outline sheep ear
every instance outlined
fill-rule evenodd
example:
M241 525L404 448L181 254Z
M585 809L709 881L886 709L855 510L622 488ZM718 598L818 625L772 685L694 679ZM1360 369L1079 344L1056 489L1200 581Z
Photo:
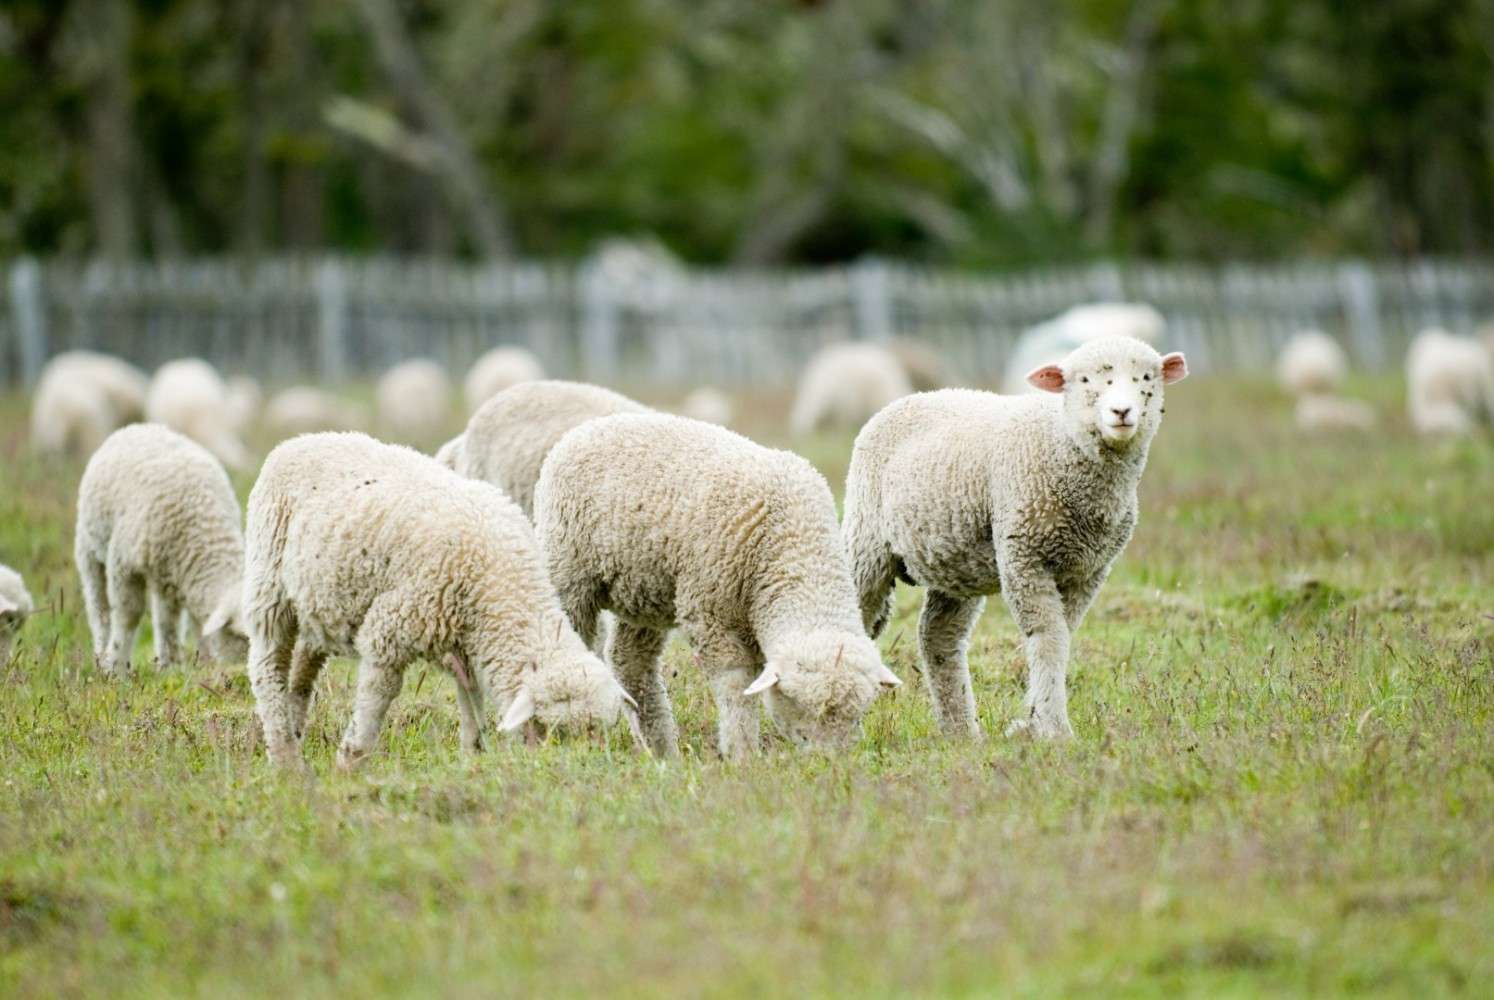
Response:
M1172 352L1162 357L1162 376L1164 384L1170 384L1181 380L1188 375L1187 364L1184 355L1180 352Z
M879 682L882 687L889 689L900 687L902 682L884 663L880 667Z
M1050 364L1035 369L1026 376L1027 383L1036 388L1048 392L1059 393L1063 391L1066 381L1062 368L1056 364Z
M779 676L776 668L769 664L759 675L743 692L744 696L752 696L762 693L779 682Z
M511 704L499 725L499 730L503 732L511 732L520 728L535 716L535 703L532 695L528 687L521 687L519 694Z

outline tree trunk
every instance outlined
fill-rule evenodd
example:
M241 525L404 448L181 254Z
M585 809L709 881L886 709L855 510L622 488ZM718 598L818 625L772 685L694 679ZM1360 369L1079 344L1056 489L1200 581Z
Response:
M133 129L129 63L132 21L128 0L87 0L78 22L82 26L85 97L85 118L88 148L86 171L96 248L103 255L117 259L127 258L137 251L137 228L134 209Z

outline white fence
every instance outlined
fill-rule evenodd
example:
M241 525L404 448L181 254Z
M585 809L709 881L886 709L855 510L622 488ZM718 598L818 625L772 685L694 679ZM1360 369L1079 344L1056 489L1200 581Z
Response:
M1310 262L1212 267L1184 264L1102 265L993 274L958 272L873 261L819 270L728 272L530 264L487 266L440 262L297 258L245 263L222 259L128 264L16 261L0 283L0 383L30 383L49 356L74 347L105 350L149 368L176 356L205 356L225 371L250 373L274 382L356 379L409 356L430 355L459 372L491 345L515 342L532 348L553 374L628 383L783 383L822 343L845 338L883 339L904 334L930 341L967 380L994 378L1020 331L1079 302L1122 299L1152 302L1168 318L1168 347L1184 349L1199 370L1266 369L1282 342L1296 329L1317 325L1339 336L1359 365L1372 369L1398 366L1411 334L1429 324L1464 331L1494 316L1494 261Z

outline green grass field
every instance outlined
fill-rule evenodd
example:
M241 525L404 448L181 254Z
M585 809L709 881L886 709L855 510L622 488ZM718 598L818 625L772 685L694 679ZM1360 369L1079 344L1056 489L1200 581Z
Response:
M1024 664L1004 606L989 604L971 651L986 741L949 747L935 735L912 642L919 594L905 588L882 647L906 687L874 708L856 752L836 759L795 754L776 742L759 762L733 767L716 760L706 689L679 644L667 653L687 756L668 766L630 753L624 737L460 754L451 680L417 666L390 715L381 753L351 776L331 767L352 692L347 666L326 671L306 742L315 780L279 778L265 763L242 667L156 671L142 629L134 682L109 683L94 672L70 556L75 468L37 462L26 454L23 400L0 401L0 560L22 569L40 603L0 689L0 995L572 995L1031 995L1488 994L1494 957L1494 441L1425 443L1408 434L1393 383L1362 384L1388 417L1382 436L1297 440L1285 402L1266 385L1193 378L1174 389L1144 485L1141 525L1078 637L1070 680L1075 742L1051 746L999 735L1020 704ZM850 437L826 437L804 449L840 489ZM781 401L762 400L744 423L766 441Z

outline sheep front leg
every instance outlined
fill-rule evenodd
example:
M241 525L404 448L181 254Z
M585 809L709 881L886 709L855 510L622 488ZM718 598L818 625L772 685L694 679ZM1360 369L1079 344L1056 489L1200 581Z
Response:
M1073 733L1067 714L1066 675L1070 642L1070 633L1063 600L1051 576L1024 577L1002 569L1003 591L1012 614L1023 636L1029 671L1023 715L1007 728L1008 735L1025 730L1041 737L1071 737Z
M337 766L345 771L352 768L375 749L379 732L392 702L402 688L403 670L364 655L358 666L354 713L337 754Z
M129 672L131 667L131 655L137 628L145 610L145 586L142 578L125 570L111 567L107 574L107 591L110 620L108 641L103 661L104 671L110 675L121 676Z
M164 667L181 662L178 632L180 627L181 609L180 602L162 592L159 587L151 587L149 595L155 657L158 667Z
M961 599L931 588L927 591L919 622L918 634L920 650L925 666L925 678L936 718L945 737L978 739L982 735L973 694L967 656L969 637L984 606L984 597Z
M86 616L90 630L95 661L101 663L107 646L110 611L107 599L107 573L104 565L80 548L74 554L80 578Z
M298 743L304 741L307 717L316 681L328 658L324 652L310 649L304 639L298 639L294 646L290 666L287 702L291 732Z
M1063 601L1066 622L1071 636L1077 631L1108 575L1109 570L1108 566L1098 572L1060 589L1060 594Z
M718 746L723 759L734 761L745 759L760 752L760 726L759 707L756 699L747 697L743 693L752 682L756 674L747 667L721 669L712 675L710 682L718 712Z
M641 627L616 619L613 624L608 651L608 660L622 687L638 702L641 727L650 750L658 757L679 756L677 727L660 668L660 657L666 638L666 632Z
M448 653L447 662L456 683L456 697L459 714L460 742L464 751L475 753L484 750L482 735L482 711L483 697L481 689L466 660L460 653Z

